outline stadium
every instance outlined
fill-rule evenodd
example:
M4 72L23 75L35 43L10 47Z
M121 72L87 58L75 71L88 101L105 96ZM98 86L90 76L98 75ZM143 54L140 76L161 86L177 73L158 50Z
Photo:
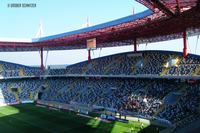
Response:
M200 0L135 0L148 8L148 10L104 23L72 31L59 34L42 37L33 38L29 40L22 40L0 39L0 52L23 52L40 51L40 67L34 67L6 61L0 61L0 132L11 133L25 133L29 132L54 133L68 132L73 133L132 133L197 133L200 127L200 55L188 52L188 42L187 38L191 36L199 36L200 32ZM87 49L87 60L62 67L44 66L44 51L75 50L77 49ZM182 39L182 44L179 45L183 51L153 50L139 50L138 47L143 44L173 40L175 39ZM91 52L99 48L112 48L121 46L132 46L132 51L113 54L92 59Z

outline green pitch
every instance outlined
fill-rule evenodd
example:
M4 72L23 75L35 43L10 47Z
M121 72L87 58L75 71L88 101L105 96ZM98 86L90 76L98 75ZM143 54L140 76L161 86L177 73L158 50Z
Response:
M132 133L137 132L141 132L145 131L145 133L150 132L155 133L164 128L150 125L152 126L144 125L144 129L141 129L141 125L140 123L132 122L127 123L117 122L106 123L95 119L93 118L89 118L78 116L73 112L57 111L53 110L49 110L45 108L37 107L33 104L20 104L22 105L8 106L0 107L0 133L131 133L132 129Z

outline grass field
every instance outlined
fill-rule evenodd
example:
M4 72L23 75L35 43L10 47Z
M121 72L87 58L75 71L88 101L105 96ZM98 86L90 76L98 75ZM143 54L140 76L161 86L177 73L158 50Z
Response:
M143 132L147 133L150 132L155 133L164 128L160 127L144 125L144 129L140 129L140 123L134 122L125 123L119 122L115 122L107 123L91 118L82 117L77 115L73 112L57 111L53 110L49 110L45 108L38 107L33 104L23 104L19 105L9 106L0 107L0 133L111 133L129 133L131 132L131 128L134 129L132 132Z

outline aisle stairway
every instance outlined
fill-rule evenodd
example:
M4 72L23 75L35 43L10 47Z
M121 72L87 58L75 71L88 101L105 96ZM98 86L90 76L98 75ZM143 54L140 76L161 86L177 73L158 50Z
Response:
M5 101L2 91L1 87L0 89L0 105L5 103Z
M14 92L10 89L13 87L9 87L8 89L8 93L9 92L14 95L14 96L17 102L18 100L19 102L19 97L18 92Z
M170 69L171 68L163 68L162 73L161 71L160 76L165 76L168 72Z
M19 69L19 76L25 76L25 74L24 69Z

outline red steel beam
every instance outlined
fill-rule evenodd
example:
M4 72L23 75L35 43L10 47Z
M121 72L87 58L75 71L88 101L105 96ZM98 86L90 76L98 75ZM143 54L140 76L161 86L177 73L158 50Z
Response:
M137 52L137 39L135 37L134 42L134 52Z
M172 12L174 11L172 11L164 5L164 4L157 0L151 0L155 5L156 7L162 11L163 11L169 16L173 16L176 15Z
M41 70L44 70L43 57L43 48L41 48L40 54L41 64L40 68L41 66Z
M177 12L179 15L181 11L180 10L180 5L179 0L176 0L177 6Z
M88 49L88 63L92 62L91 61L91 51L92 50Z
M183 57L186 58L188 53L187 50L187 38L186 29L183 33L183 48L184 46L183 51Z
M133 40L135 38L148 38L155 37L161 35L166 35L183 32L182 31L183 27L189 28L199 24L200 27L200 18L199 20L200 13L196 12L190 12L190 10L186 11L188 15L183 15L186 13L185 12L180 14L179 16L168 18L170 17L164 17L160 14L155 13L154 15L138 20L132 22L124 23L119 25L93 31L76 35L69 36L52 40L50 40L43 42L28 43L10 42L0 42L0 48L12 48L14 49L20 47L18 48L39 47L37 48L44 47L49 47L68 46L79 47L82 45L85 45L85 40L88 38L96 38L100 41L97 42L104 43L114 41L121 41L129 39ZM152 21L148 21L149 18L153 18Z

